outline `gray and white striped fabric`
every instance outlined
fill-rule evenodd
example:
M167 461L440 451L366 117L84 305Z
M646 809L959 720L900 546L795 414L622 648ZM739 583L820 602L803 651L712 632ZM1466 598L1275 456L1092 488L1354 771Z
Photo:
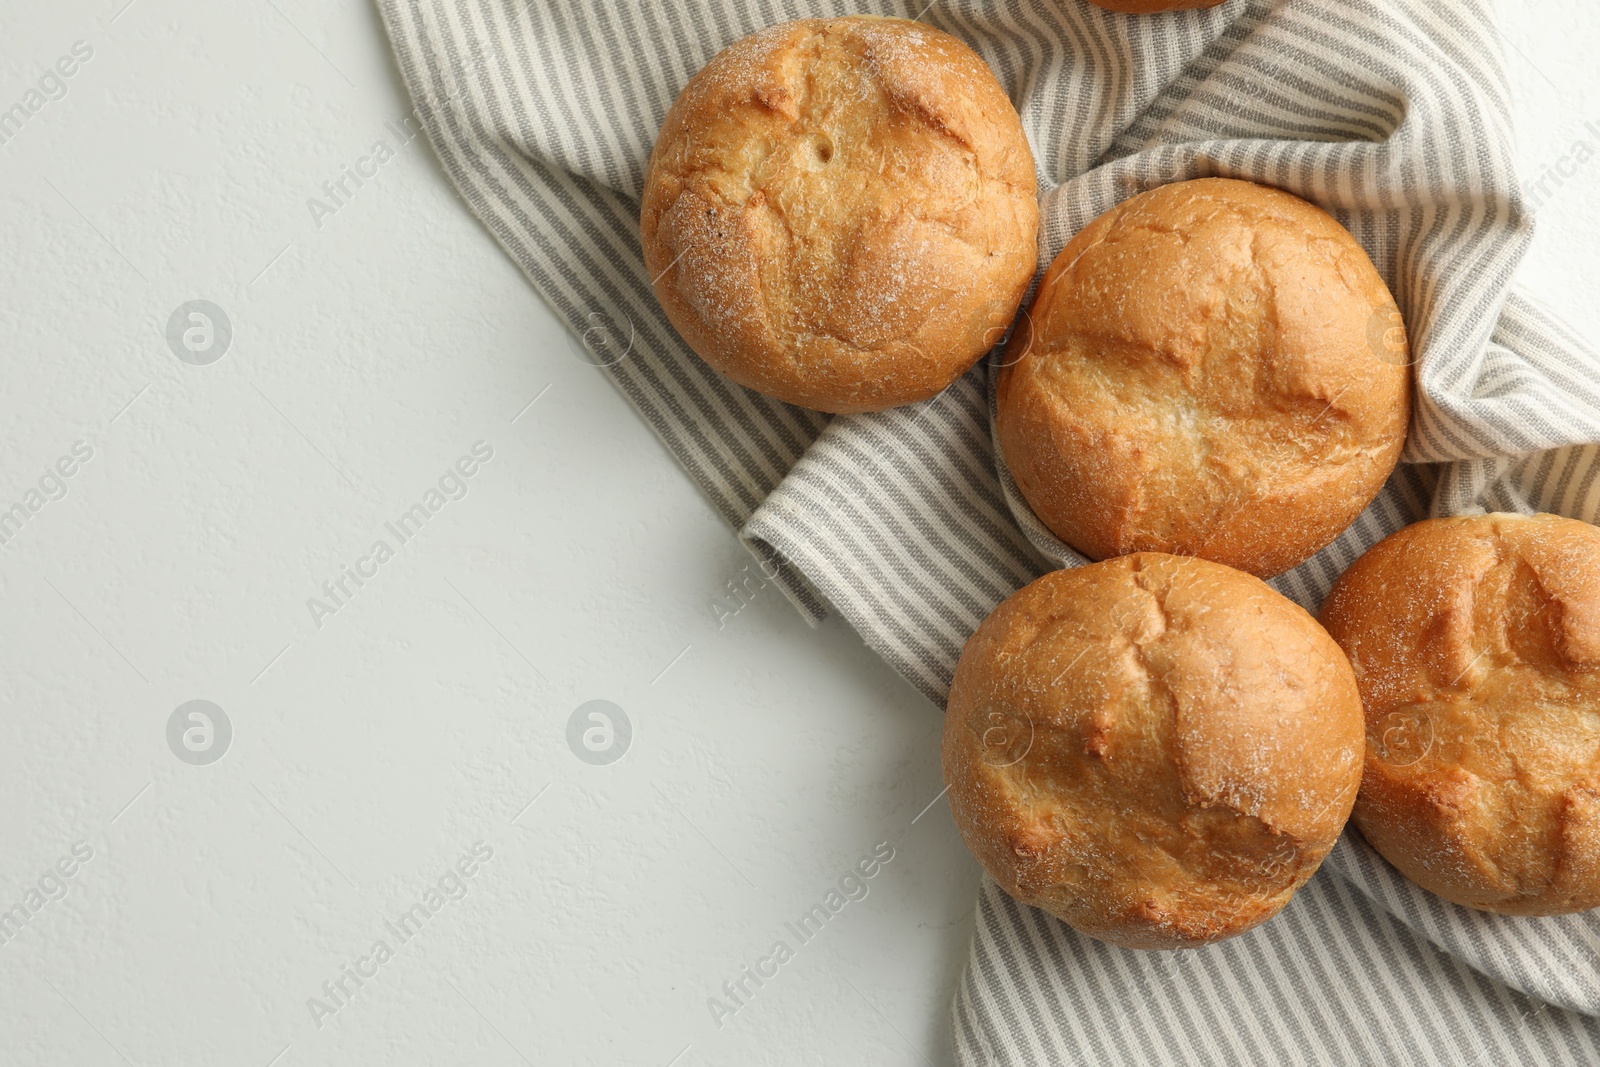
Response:
M678 339L656 306L638 247L637 204L652 138L679 88L716 51L743 34L783 19L862 12L919 17L963 38L987 60L1016 103L1036 155L1042 194L1041 263L1093 217L1129 195L1168 181L1214 175L1252 179L1291 190L1331 210L1367 248L1404 310L1415 353L1419 400L1405 461L1378 500L1335 544L1275 584L1313 610L1342 569L1384 534L1426 515L1481 510L1545 510L1596 521L1600 500L1600 357L1509 285L1532 230L1511 163L1508 93L1489 0L1232 0L1210 11L1127 18L1072 0L945 0L847 5L820 0L377 0L425 129L459 192L638 410L748 544L783 561L783 585L812 620L832 606L930 699L941 705L964 639L999 600L1047 568L1082 562L1034 521L995 455L988 366L979 366L934 401L885 413L828 419L745 392L708 370ZM1600 918L1510 919L1455 908L1407 883L1351 832L1282 916L1240 939L1190 954L1136 953L1096 943L984 883L972 956L954 1006L956 1055L962 1064L1600 1063Z

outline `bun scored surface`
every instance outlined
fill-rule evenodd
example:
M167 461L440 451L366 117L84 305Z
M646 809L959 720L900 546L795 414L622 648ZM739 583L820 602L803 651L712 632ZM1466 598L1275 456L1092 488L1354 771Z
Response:
M1374 498L1398 460L1410 416L1409 355L1395 302L1359 243L1323 210L1280 190L1232 179L1202 179L1167 185L1134 197L1102 215L1072 239L1048 269L1028 314L1014 331L997 384L997 427L1004 457L1023 497L1049 530L1093 560L1146 550L1201 556L1266 577L1291 569L1333 540Z
M1320 615L1354 664L1367 718L1365 772L1353 819L1367 841L1410 880L1456 904L1510 915L1552 915L1600 907L1600 529L1567 517L1495 514L1424 521L1407 527L1374 546L1339 578Z
M1256 578L1217 563L1157 553L1143 553L1046 575L1009 597L983 622L964 648L949 698L943 741L944 772L956 825L985 870L1016 899L1047 910L1088 936L1132 948L1193 948L1239 934L1274 915L1312 874L1337 840L1356 796L1361 770L1362 717L1355 682L1345 656L1310 615Z
M973 51L951 35L909 20L861 16L782 23L745 37L720 52L689 82L667 115L647 168L641 213L644 256L660 303L682 338L708 363L738 383L794 404L836 413L878 410L933 397L973 365L1006 332L1036 268L1038 210L1033 159L1016 112L994 75Z

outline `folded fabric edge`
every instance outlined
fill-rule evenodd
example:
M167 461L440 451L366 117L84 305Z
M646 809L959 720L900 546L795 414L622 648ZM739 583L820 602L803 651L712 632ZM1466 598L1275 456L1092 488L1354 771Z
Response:
M768 505L763 505L739 534L741 540L783 558L786 572L795 576L791 583L779 583L799 611L814 625L827 615L823 604L831 605L873 650L942 712L949 679L938 676L925 665L908 658L895 644L872 639L875 621L854 598L844 594L848 564L842 559L828 559L815 546L794 535L782 520L770 514ZM812 598L809 602L804 598L807 592Z
M815 628L828 616L828 606L824 598L808 580L801 569L793 564L786 555L760 534L753 533L748 525L737 533L738 539L757 560L762 569L763 576L774 582L810 627Z

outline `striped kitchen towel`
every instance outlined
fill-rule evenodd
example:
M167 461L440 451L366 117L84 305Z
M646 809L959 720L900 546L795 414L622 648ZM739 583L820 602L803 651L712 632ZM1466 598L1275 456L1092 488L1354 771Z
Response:
M1041 266L1088 220L1126 197L1164 182L1204 176L1241 177L1288 189L1332 211L1365 246L1406 312L1419 395L1405 462L1373 506L1334 544L1275 585L1314 611L1341 570L1383 535L1422 516L1482 509L1550 511L1596 521L1600 494L1600 358L1509 285L1532 228L1513 168L1506 77L1489 0L1231 0L1214 10L1141 17L1114 15L1077 0L871 0L849 5L823 0L377 0L419 116L452 183L576 335L575 353L606 371L748 545L782 563L781 583L811 619L832 607L930 699L941 705L964 639L999 600L1044 570L1082 561L1034 520L995 455L987 364L921 406L831 419L756 396L717 376L688 351L659 311L640 255L636 216L646 162L660 120L687 79L723 45L774 21L860 12L919 17L966 40L991 65L1016 104L1036 155L1042 199ZM1349 832L1311 884L1272 923L1223 945L1188 953L1141 953L1100 945L984 882L971 956L953 1008L956 1056L962 1064L1592 1064L1600 1061L1600 918L1516 919L1459 909L1413 887Z

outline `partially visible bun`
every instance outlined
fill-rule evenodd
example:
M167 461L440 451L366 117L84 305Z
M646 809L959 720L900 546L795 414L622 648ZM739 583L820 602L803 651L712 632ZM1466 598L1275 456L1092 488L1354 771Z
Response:
M1093 560L1145 550L1202 556L1265 577L1293 568L1333 540L1377 494L1400 456L1409 417L1409 357L1395 302L1364 251L1348 232L1321 209L1280 190L1236 180L1203 179L1164 186L1132 198L1099 217L1070 241L1048 269L1028 315L1014 332L997 385L997 427L1004 457L1021 493L1047 528Z
M1177 10L1203 9L1217 6L1225 0L1089 0L1089 2L1108 10L1125 13L1153 13Z
M835 413L879 410L935 396L1004 336L1037 266L1037 207L1034 163L1018 115L991 71L969 47L944 32L910 20L860 16L779 24L732 43L691 79L665 118L647 170L640 217L645 261L663 310L692 349L734 381L787 402Z
M956 825L985 870L1017 900L1048 910L1087 935L1128 948L1192 948L1238 934L1273 916L1311 875L1338 838L1356 796L1361 770L1362 709L1345 655L1308 613L1251 575L1199 559L1145 553L1045 575L1001 603L965 645L950 693L943 737L944 772Z
M1366 771L1353 819L1367 840L1393 865L1419 885L1459 905L1515 915L1552 915L1600 907L1600 529L1561 516L1492 515L1423 521L1378 543L1342 575L1321 611L1322 620L1353 662L1366 709Z

